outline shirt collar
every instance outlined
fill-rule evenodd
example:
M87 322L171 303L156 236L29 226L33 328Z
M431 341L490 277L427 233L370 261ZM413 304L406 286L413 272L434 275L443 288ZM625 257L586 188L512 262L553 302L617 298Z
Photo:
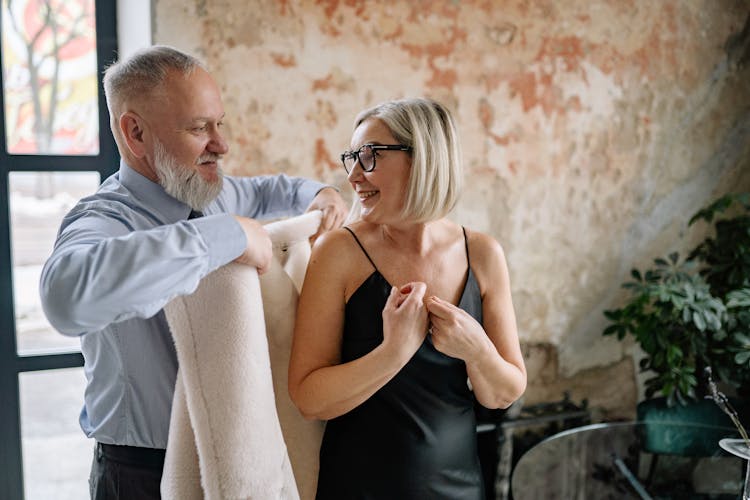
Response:
M191 211L189 206L168 194L161 185L148 179L121 160L120 162L119 177L121 184L129 191L140 200L141 203L162 214L168 221L173 222L186 219Z

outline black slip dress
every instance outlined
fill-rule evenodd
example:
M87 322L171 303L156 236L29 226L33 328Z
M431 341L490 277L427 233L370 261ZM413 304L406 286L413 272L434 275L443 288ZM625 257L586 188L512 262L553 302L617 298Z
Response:
M485 497L477 447L474 397L467 384L467 374L464 361L437 352L428 336L414 356L397 375L365 402L348 413L327 422L320 453L320 467L317 500L361 500L366 499L399 500L480 500ZM348 229L375 269L350 298L346 305L341 360L347 362L363 356L379 345L383 339L382 312L392 287L381 274L352 230ZM466 280L458 306L482 324L482 305L479 287L469 264Z

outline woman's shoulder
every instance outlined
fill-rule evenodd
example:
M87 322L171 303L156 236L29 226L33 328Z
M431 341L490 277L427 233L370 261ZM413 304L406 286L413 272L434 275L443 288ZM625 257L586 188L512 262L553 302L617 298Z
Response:
M361 235L357 227L348 226L348 228L338 228L325 233L315 241L312 251L308 268L308 274L316 282L324 283L327 290L340 290L345 303L352 292L372 271L372 265L355 238L349 230L353 230L358 239Z
M498 272L499 268L506 268L506 263L505 254L502 245L493 237L488 234L479 231L464 227L468 245L471 264L475 271L485 275L493 276Z
M486 256L490 257L497 254L503 254L503 249L501 244L493 237L488 234L463 226L465 232L468 244L470 249L479 256Z
M364 255L361 249L363 238L367 238L369 227L355 223L347 226L338 228L327 232L320 236L315 242L312 249L312 258L321 259L332 263L340 268L346 265L347 262L357 263L363 259Z
M372 233L376 232L381 227L376 224L361 220L359 220L354 222L347 225L348 230L354 233L358 237L366 237Z
M356 267L357 257L355 252L356 244L347 230L343 228L338 228L326 232L316 239L313 245L307 268L307 272L305 280L306 287L311 286L315 287L321 286L330 291L338 289L344 291L348 276ZM307 285L308 281L313 285Z
M487 234L464 227L466 234L469 251L469 258L471 268L479 286L483 299L489 290L497 290L503 283L507 283L508 269L503 249L500 243L494 238Z
M313 253L322 254L327 254L344 251L350 248L354 242L354 239L348 228L341 227L326 232L317 238L314 243L312 249Z

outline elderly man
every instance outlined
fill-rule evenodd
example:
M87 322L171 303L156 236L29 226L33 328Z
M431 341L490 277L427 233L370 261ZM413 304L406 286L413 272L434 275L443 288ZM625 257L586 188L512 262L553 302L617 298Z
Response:
M40 288L44 310L52 325L65 335L81 337L87 385L80 421L84 433L97 441L90 481L92 498L158 499L177 369L176 354L162 308L173 297L195 291L201 278L231 260L256 267L261 274L269 267L272 255L270 239L257 219L297 214L319 208L324 214L321 232L341 225L346 214L346 205L334 189L309 180L281 175L246 178L224 177L218 163L228 149L221 130L225 113L217 84L198 60L172 48L155 45L111 66L105 73L104 82L113 133L121 156L120 171L106 180L94 195L82 199L64 219L52 254L43 269Z

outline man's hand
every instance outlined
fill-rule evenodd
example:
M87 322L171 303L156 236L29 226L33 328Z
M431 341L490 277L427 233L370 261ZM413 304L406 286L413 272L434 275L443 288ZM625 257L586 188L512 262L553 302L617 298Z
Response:
M247 244L243 254L236 258L235 262L256 267L259 275L265 273L270 267L272 256L272 242L267 232L261 223L255 220L250 218L239 216L234 216L241 226L246 236Z
M343 224L348 212L348 208L338 192L329 186L320 190L308 207L307 211L322 210L322 219L318 232L310 238L313 242L319 236L325 232L339 227Z

